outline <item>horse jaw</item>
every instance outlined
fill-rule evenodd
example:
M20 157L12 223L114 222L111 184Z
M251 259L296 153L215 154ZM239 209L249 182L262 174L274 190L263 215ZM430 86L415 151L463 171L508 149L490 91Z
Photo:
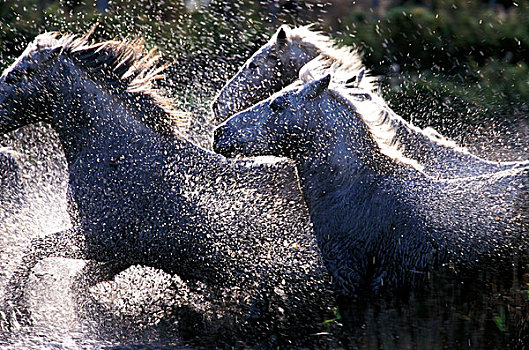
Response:
M276 142L268 137L261 129L251 128L241 129L237 127L238 122L248 112L243 112L236 115L215 129L214 134L213 151L226 157L244 156L247 157L270 156L282 156L275 148Z
M255 143L251 143L241 140L236 141L236 134L228 127L224 124L215 130L214 135L213 150L217 153L229 158L232 158L236 156L260 156L265 154L252 147Z

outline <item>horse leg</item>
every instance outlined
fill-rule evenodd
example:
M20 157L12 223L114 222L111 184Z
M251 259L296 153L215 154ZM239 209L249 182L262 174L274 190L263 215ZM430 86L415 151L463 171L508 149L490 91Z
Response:
M79 227L74 227L69 229L44 236L33 240L24 254L21 262L11 276L5 288L3 306L0 312L0 329L7 334L13 330L19 329L21 325L29 323L29 312L23 302L25 289L24 288L33 269L39 261L48 257L58 257L78 259L86 259L85 238L83 230Z
M88 318L91 320L97 319L104 320L110 317L105 312L103 307L94 295L90 292L90 288L101 282L112 280L118 274L130 267L130 264L123 263L122 261L113 261L101 262L93 260L89 260L83 268L73 279L71 289L75 297L75 313L83 319Z

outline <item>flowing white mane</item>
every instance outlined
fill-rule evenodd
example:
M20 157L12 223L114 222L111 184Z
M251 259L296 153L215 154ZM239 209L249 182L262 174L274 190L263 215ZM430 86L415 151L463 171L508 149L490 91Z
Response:
M339 46L329 37L319 32L311 30L309 25L294 28L287 32L288 39L294 44L308 52L312 52L314 55L319 56L319 60L327 60L335 63L341 66L344 72L348 72L348 77L353 72L358 72L365 68L362 62L362 58L358 51L345 46L343 47ZM374 83L375 79L370 77L362 81L363 85L369 89L370 85Z
M308 82L320 78L329 73L333 76L329 88L331 94L349 103L366 125L373 138L376 142L382 153L391 158L414 167L421 171L425 168L417 160L405 155L414 152L405 152L413 147L417 147L413 141L420 139L430 143L433 148L440 147L448 148L458 152L468 154L467 150L459 146L454 142L444 137L431 128L421 129L408 122L391 110L385 101L380 95L372 79L366 78L363 66L352 70L350 65L344 65L333 61L322 55L305 65L299 75L301 81Z
M153 82L164 77L163 73L168 64L160 64L161 56L156 49L146 50L144 40L140 38L133 40L111 40L100 42L93 42L90 37L95 27L91 31L82 36L52 32L43 33L36 37L32 44L39 50L48 49L58 50L62 54L74 59L75 63L100 80L108 83L122 92L142 96L151 101L156 108L164 112L159 114L163 118L145 118L146 122L161 130L165 127L172 131L174 126L183 130L188 124L188 113L174 109L172 99L166 96L163 91L153 88Z

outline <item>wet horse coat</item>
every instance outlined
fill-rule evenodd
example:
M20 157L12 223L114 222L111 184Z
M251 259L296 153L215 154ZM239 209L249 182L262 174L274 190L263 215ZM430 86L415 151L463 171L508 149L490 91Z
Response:
M6 148L0 148L0 221L5 225L9 223L10 216L14 215L20 208L20 206L24 200L26 195L24 186L22 182L20 169L16 159L16 153ZM0 229L0 235L4 231Z
M154 52L145 53L140 42L118 42L90 43L87 38L43 34L35 39L23 54L0 78L0 132L5 133L27 124L42 121L50 123L59 136L68 164L70 209L74 225L71 229L34 241L8 286L11 299L20 302L23 291L21 285L37 261L49 256L58 256L117 262L116 272L135 264L152 266L188 279L202 281L211 285L244 287L244 292L249 294L247 310L257 318L274 297L292 312L289 316L321 308L321 297L325 297L326 274L320 263L318 250L312 236L295 179L288 164L265 165L258 162L235 162L201 149L182 138L177 131L181 117L150 84L164 68L157 65L158 57Z
M218 94L212 106L215 113L215 122L220 123L236 113L241 111L266 98L297 80L299 73L303 66L312 60L324 58L332 63L340 64L342 71L348 71L359 76L357 82L351 80L350 84L374 92L373 79L368 76L357 51L347 47L339 47L328 37L305 26L294 28L282 25L266 44L254 53L239 70L225 85ZM391 111L388 106L384 106L387 113L391 115L392 126L399 135L401 151L405 156L420 161L426 174L442 178L473 176L504 170L515 165L511 163L501 163L488 161L471 154L465 149L448 140L431 128L421 129L415 127ZM344 76L350 77L346 72Z
M382 99L372 91L349 82L359 80L357 76L346 80L340 78L351 73L336 66L331 69L339 79L331 81L328 61L319 61L305 67L300 80L253 107L234 116L216 129L214 147L216 151L227 156L242 155L250 156L263 155L288 156L294 160L299 174L301 188L307 203L317 239L328 268L344 295L370 294L379 291L391 291L421 286L432 273L467 276L483 270L501 279L527 251L529 216L529 167L527 162L498 164L500 170L475 176L438 178L426 173L420 159L409 158L403 150L401 127ZM473 164L458 164L459 169ZM411 128L405 132L411 133L416 130Z

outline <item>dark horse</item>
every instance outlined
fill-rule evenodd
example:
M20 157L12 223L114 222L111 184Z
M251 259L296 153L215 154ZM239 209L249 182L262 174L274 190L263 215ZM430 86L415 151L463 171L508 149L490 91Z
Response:
M158 64L159 55L152 51L146 54L140 41L91 43L88 38L49 33L38 36L0 78L0 133L5 133L31 123L48 122L58 134L69 168L68 200L74 227L47 236L32 243L8 286L9 302L20 308L24 282L34 265L44 257L55 256L114 262L114 274L136 263L155 267L190 280L198 280L214 286L239 286L248 294L247 313L258 320L266 309L288 308L286 318L308 326L325 304L320 300L326 295L327 279L291 166L282 162L271 166L255 161L233 161L200 148L183 139L177 131L185 116L171 108L168 100L151 87L153 80L158 79L164 67Z

